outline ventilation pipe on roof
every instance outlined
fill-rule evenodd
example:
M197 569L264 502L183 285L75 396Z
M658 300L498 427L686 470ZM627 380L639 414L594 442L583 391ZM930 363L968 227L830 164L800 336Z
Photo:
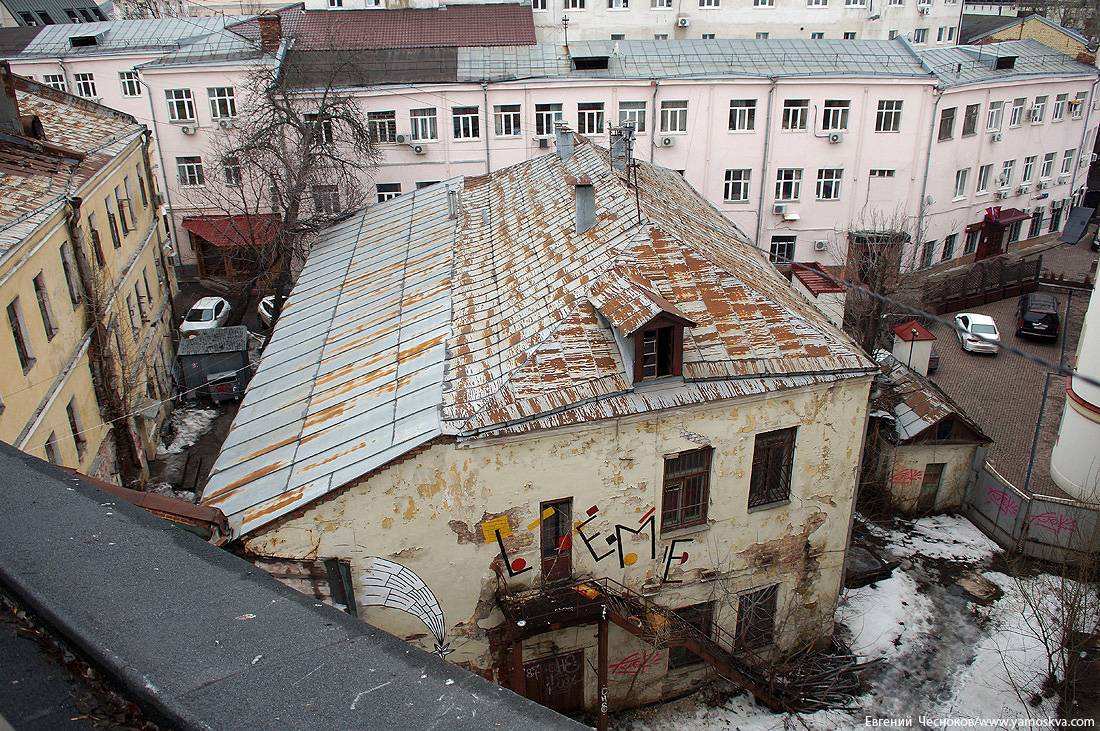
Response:
M15 90L15 79L7 62L0 62L0 130L15 134L22 134L23 126L20 117L19 108Z
M562 161L567 161L572 157L574 150L574 138L572 130L562 123L555 124L555 143L557 154Z
M591 180L586 177L574 181L575 197L575 229L578 234L586 232L594 226L596 221L595 191Z
M610 128L610 154L612 166L616 171L625 171L630 163L633 144L634 132L633 124L625 124L621 126L614 126Z

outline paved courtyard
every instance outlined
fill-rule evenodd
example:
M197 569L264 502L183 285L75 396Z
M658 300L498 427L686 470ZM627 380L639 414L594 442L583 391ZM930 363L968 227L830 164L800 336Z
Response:
M936 324L931 329L937 337L936 347L940 357L940 367L932 379L961 405L994 441L989 458L995 469L1016 486L1024 486L1035 427L1040 415L1045 380L1049 370L1004 350L993 356L965 353L959 346L955 334L947 326ZM1049 477L1049 455L1055 439L1064 401L1064 380L1055 374L1051 379L1030 486L1033 492L1063 495ZM1015 337L1015 312L1017 297L969 309L994 317L1003 342L1052 363L1059 362L1063 341L1052 342ZM1072 364L1087 302L1087 293L1050 289L1059 299L1063 314L1068 300L1070 311L1068 322L1063 322L1066 362ZM1064 247L1044 253L1044 265L1071 274L1096 257L1079 248ZM952 313L943 315L945 320L954 320Z

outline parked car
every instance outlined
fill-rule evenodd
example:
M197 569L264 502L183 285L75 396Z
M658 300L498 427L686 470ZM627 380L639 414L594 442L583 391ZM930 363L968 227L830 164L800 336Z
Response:
M1025 335L1057 339L1060 331L1059 302L1055 296L1046 292L1034 292L1020 296L1018 301L1016 335L1020 336Z
M963 351L996 354L999 349L999 332L993 318L979 313L961 313L955 316L956 333Z
M258 318L263 327L270 329L273 326L275 318L275 298L272 294L261 299L257 306L257 312Z
M181 334L185 335L189 333L201 331L223 326L227 319L231 308L229 304L224 298L211 296L199 299L187 312L180 327Z

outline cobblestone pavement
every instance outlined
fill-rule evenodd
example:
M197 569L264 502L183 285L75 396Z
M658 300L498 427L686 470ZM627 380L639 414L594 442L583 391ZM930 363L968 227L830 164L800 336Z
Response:
M936 349L940 356L940 367L932 379L965 410L993 440L989 460L1004 477L1020 488L1024 486L1036 423L1039 418L1047 369L1004 350L993 356L963 352L954 333L948 327L937 324L930 328L937 337ZM1033 493L1063 495L1049 477L1049 457L1055 439L1064 401L1064 379L1052 375L1030 485ZM969 309L994 317L1003 342L1052 363L1058 363L1062 349L1062 341L1053 342L1015 337L1015 312L1017 297ZM1072 363L1076 353L1077 341L1088 300L1086 293L1049 289L1059 298L1063 316L1068 301L1070 308L1068 322L1063 322L1066 362ZM1087 265L1095 256L1078 249L1069 247L1044 253L1044 260L1068 273ZM953 321L955 312L941 317Z

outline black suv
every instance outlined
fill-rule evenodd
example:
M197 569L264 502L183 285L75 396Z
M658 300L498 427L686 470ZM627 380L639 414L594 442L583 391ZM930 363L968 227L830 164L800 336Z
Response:
M1048 338L1057 338L1060 330L1059 303L1058 299L1051 294L1044 292L1033 292L1020 297L1018 302L1016 336L1027 335Z

